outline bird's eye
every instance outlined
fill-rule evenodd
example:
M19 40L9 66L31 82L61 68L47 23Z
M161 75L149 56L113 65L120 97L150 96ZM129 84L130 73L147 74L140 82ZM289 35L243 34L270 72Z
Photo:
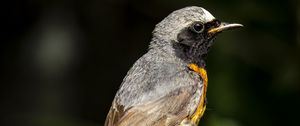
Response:
M204 31L204 25L201 23L196 23L192 26L192 30L197 33L200 33Z

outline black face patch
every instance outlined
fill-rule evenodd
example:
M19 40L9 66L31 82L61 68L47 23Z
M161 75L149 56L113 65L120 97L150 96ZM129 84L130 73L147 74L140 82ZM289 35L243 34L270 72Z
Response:
M200 33L195 32L190 28L186 28L182 30L177 36L177 38L178 42L187 46L191 46L195 43L201 43L201 40L202 42L205 38L205 34L204 32Z
M213 20L204 24L205 26L205 28L208 32L209 29L218 27L222 24L221 23L219 20L215 19L216 20Z
M209 49L212 45L214 38L215 40L215 35L208 34L208 30L212 28L219 27L220 25L220 21L218 20L213 20L213 21L205 23L206 24L200 24L204 27L201 30L201 32L197 32L200 31L200 30L194 31L197 29L194 29L195 24L197 24L200 22L195 22L190 25L189 27L182 29L180 33L177 36L178 44L180 47L180 48L185 55L190 61L196 63L200 63L197 65L204 65L200 59L205 59L206 55L207 54Z
M202 43L206 41L210 41L214 36L208 34L208 31L209 29L219 27L221 23L219 20L215 19L215 20L208 22L204 24L201 24L201 22L195 22L193 23L187 28L182 29L180 33L177 36L177 38L178 42L187 46L191 46L195 43Z

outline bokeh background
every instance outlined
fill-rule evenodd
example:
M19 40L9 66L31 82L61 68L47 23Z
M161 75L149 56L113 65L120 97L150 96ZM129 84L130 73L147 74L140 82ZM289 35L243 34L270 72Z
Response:
M165 0L88 0L84 1L52 0L12 0L1 2L1 43L0 47L1 95L0 111L1 115L1 126L102 126L114 96L124 76L133 63L147 51L148 45L154 25L160 21L171 12L182 7L194 5L203 7L210 11L214 16L223 21L243 23L245 27L240 29L220 34L209 55L208 62L209 85L208 92L208 109L200 125L213 126L299 126L300 108L300 15L300 0Z

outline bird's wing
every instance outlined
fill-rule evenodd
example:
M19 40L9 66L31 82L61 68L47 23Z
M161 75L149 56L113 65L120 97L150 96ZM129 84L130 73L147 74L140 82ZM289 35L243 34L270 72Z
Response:
M175 126L179 124L183 119L191 115L196 109L197 105L200 100L201 92L201 85L199 88L200 81L197 77L194 78L190 75L181 73L177 73L163 80L156 82L158 83L162 83L167 86L158 87L166 92L162 97L158 97L150 99L141 103L137 105L134 105L124 110L124 106L123 106L115 100L114 100L106 120L105 126ZM175 84L176 85L183 85L178 87L174 88ZM174 85L174 86L168 87L170 85ZM154 90L151 92L155 92Z
M124 111L122 105L119 105L114 101L107 118L105 126L173 126L177 125L185 118L189 115L189 108L186 108L189 106L190 100L193 97L191 93L186 89L182 88L175 91L166 96L154 101L150 101L144 104L136 106L134 106Z
M116 95L106 119L105 126L175 126L188 116L194 113L201 98L202 90L202 82L197 74L189 71L187 67L180 66L176 63L166 61L171 58L168 56L164 57L160 56L155 58L148 53L139 59L129 71ZM156 59L160 57L162 59ZM170 61L173 61L172 57Z

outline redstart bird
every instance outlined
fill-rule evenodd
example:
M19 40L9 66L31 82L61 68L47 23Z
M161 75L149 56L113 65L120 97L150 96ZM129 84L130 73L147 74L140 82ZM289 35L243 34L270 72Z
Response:
M132 67L128 72L115 96L105 122L105 126L197 126L206 108L206 95L208 78L207 77L205 60L210 47L211 47L218 33L230 29L242 27L241 24L221 22L206 10L200 7L193 6L180 9L173 12L157 24L153 32L153 36L149 46L149 51L136 61Z

